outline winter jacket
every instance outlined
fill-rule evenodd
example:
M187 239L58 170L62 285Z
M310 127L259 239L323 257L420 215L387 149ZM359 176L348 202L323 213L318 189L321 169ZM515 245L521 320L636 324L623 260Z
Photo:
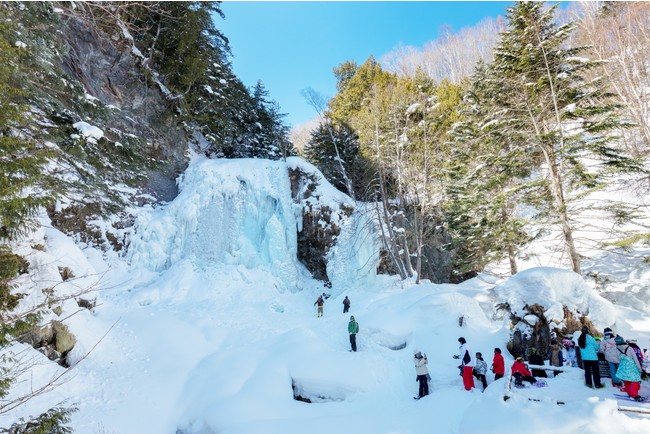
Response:
M580 348L580 353L582 360L590 361L594 361L598 360L598 356L599 346L595 339L591 335L587 334L585 344L585 348Z
M493 371L496 374L504 375L505 371L505 367L503 355L499 353L495 353L492 365Z
M553 344L555 345L551 345L550 350L550 358L549 356L550 365L555 366L563 366L564 362L563 354L559 345L557 344Z
M324 305L324 301L322 297L323 296L319 296L317 300L314 304L314 305L318 305L318 307L322 307Z
M512 366L511 370L512 374L513 375L518 372L524 376L528 377L532 376L531 372L527 369L523 363L518 361L515 361Z
M644 358L642 364L642 368L644 372L650 374L650 350L646 349L644 354Z
M577 359L575 347L570 347L570 348L566 350L567 355L566 358L566 364L567 366L576 367L577 365Z
M463 344L459 347L459 357L463 366L474 367L475 363L471 350L468 344L467 343Z
M616 364L620 363L620 353L617 349L616 342L615 344L615 339L612 335L612 337L604 339L600 342L600 352L604 354L606 361Z
M626 344L622 344L617 347L620 352L621 357L618 369L615 375L621 380L633 382L641 382L641 366L637 358L633 348Z
M357 334L359 331L359 327L358 323L354 320L351 320L348 325L348 332L351 334Z
M482 360L477 360L474 369L475 373L481 375L485 375L487 371L487 365L485 361L481 359Z
M418 376L423 375L427 375L428 373L427 364L428 362L425 354L423 357L414 357L414 362L416 370L416 373Z
M630 343L629 346L633 349L640 364L644 363L643 362L643 354L640 348L634 343Z

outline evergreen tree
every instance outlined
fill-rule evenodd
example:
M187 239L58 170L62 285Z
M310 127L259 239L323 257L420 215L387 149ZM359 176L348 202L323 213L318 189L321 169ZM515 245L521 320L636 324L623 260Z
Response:
M346 124L340 124L326 125L322 123L311 133L310 139L304 151L304 157L318 168L329 181L340 191L347 193L347 179L346 174L354 174L359 172L361 161L359 154L359 140L355 131ZM361 188L352 180L353 188ZM335 150L335 144L339 148Z
M609 175L625 170L635 170L637 165L610 144L615 138L611 133L613 128L623 126L616 116L617 105L612 103L601 80L586 81L583 74L595 64L582 56L585 47L567 47L565 43L574 26L573 22L559 26L553 21L557 5L546 9L542 2L520 2L507 9L508 29L497 46L493 63L489 66L488 77L498 83L498 92L493 92L492 122L498 122L501 127L499 133L503 142L508 143L513 153L540 155L544 164L543 169L545 185L540 204L550 221L560 226L564 236L564 241L573 270L580 273L580 257L574 241L574 228L576 216L569 206L570 201L577 196L601 188Z
M23 51L15 45L19 40L15 25L7 16L7 10L3 5L0 9L0 171L3 175L0 179L0 238L7 238L11 239L26 233L34 226L33 218L40 208L53 201L51 194L44 187L48 179L45 168L52 151L43 145L39 145L30 140L26 126L29 120L26 114L26 107L22 104L26 97L17 74L22 68Z
M535 153L525 152L527 137L510 129L508 119L503 116L503 109L494 102L503 88L502 78L480 62L471 80L471 85L459 109L462 118L452 128L453 150L447 172L449 180L447 187L447 223L453 239L449 247L455 252L454 267L458 279L463 280L483 270L486 264L499 260L507 254L513 276L517 271L516 255L520 246L532 239L525 231L528 227L525 220L519 217L520 204L535 196L540 183L529 180L530 173L539 165L539 158Z

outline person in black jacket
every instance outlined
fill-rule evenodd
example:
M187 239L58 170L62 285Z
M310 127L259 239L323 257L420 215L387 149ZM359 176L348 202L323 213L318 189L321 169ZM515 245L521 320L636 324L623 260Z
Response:
M538 354L536 348L530 347L527 351L528 361L530 365L544 365L544 360L542 356ZM547 378L546 370L536 369L531 369L532 376L537 377L542 377Z

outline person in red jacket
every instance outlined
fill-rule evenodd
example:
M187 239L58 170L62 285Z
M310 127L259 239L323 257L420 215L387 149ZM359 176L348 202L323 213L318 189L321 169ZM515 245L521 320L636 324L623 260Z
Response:
M495 375L494 379L495 381L503 377L505 372L504 359L501 353L500 348L494 348L494 356L491 370Z
M512 375L515 379L515 386L522 386L524 380L532 384L536 383L537 381L532 375L530 371L526 367L523 362L523 357L517 357L511 368Z

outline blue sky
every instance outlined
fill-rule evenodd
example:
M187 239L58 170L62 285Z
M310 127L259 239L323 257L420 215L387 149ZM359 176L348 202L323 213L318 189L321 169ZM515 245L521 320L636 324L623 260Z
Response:
M441 26L450 25L455 32L464 27L472 26L488 16L505 15L505 8L513 2L334 2L268 2L226 1L221 5L226 19L217 18L216 26L229 38L233 55L233 69L247 87L253 86L260 78L269 92L271 98L279 103L282 112L287 114L286 122L294 126L312 119L317 115L301 95L301 90L310 87L329 98L335 95L335 80L331 69L348 59L361 64L371 55L378 59L400 45L422 46L426 42L436 39Z

